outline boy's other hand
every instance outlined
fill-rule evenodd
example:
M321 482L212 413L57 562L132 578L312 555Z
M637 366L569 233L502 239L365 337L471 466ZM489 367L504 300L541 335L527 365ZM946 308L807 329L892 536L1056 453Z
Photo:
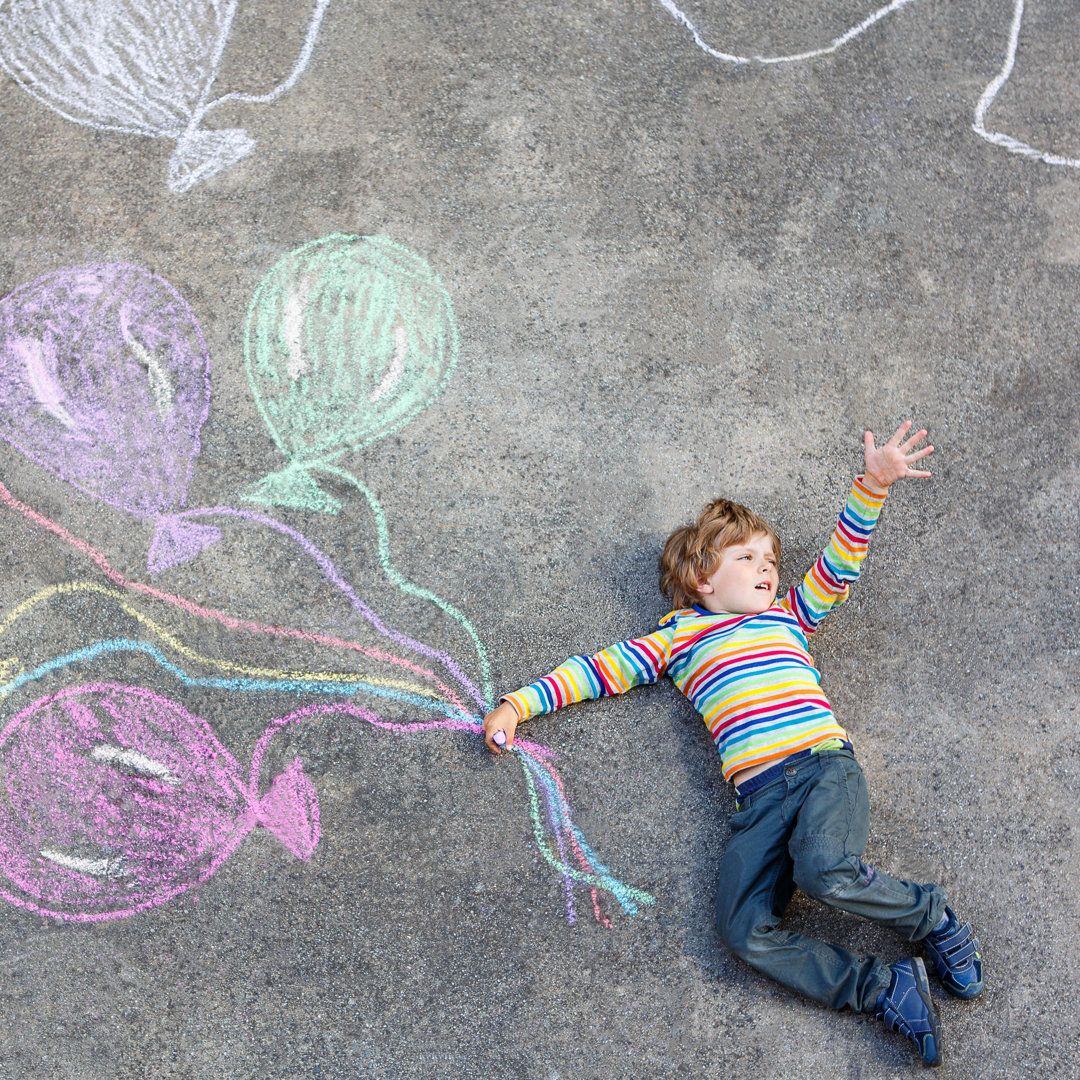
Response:
M934 447L930 445L914 449L926 436L928 431L922 429L905 438L912 425L912 421L905 421L885 444L879 448L875 444L874 434L870 431L864 432L865 470L865 480L871 488L884 493L894 481L910 478L928 478L931 472L913 469L914 464L934 451Z
M496 732L502 731L506 740L504 748L508 750L512 748L514 741L514 735L519 719L516 709L508 702L503 702L485 716L483 723L483 732L486 745L495 754L501 753L501 747L493 740Z

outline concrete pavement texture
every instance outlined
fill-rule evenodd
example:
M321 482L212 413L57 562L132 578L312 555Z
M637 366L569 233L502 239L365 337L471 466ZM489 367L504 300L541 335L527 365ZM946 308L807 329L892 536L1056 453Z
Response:
M1080 158L1080 16L1066 5L912 0L835 43L878 11L873 0L768 6L702 0L673 11L656 0L346 3L314 4L109 0L80 5L1 1L0 402L0 710L0 1076L10 1080L346 1078L882 1080L920 1072L914 1048L867 1016L823 1009L758 976L718 943L711 912L734 799L701 719L668 681L528 723L532 757L488 755L471 727L483 704L579 654L652 630L666 609L655 575L662 539L717 494L752 505L783 536L782 586L796 583L825 543L860 463L864 428L884 436L907 417L930 430L932 480L900 483L887 502L858 585L812 641L824 688L866 771L872 811L867 860L892 874L940 883L981 938L988 988L975 1003L938 997L949 1080L1080 1077L1078 598L1080 171L1017 150ZM796 895L786 924L892 962L912 951L897 935ZM981 125L997 144L973 131L977 106L1008 62Z

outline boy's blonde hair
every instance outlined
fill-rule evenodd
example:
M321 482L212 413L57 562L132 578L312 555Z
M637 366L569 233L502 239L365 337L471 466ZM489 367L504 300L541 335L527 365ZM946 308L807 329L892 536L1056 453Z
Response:
M766 534L771 540L778 565L780 560L781 544L777 533L765 520L744 506L725 499L718 499L705 506L693 524L682 526L673 531L665 543L660 559L660 588L676 608L692 607L700 598L698 583L712 574L719 565L722 551L727 547L748 542L756 534Z

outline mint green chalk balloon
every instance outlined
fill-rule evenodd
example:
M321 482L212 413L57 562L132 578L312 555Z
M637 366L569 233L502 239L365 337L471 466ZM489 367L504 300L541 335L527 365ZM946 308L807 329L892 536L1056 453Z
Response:
M244 498L252 501L336 513L341 504L319 487L311 472L396 431L435 399L450 377L457 360L458 336L449 294L426 262L406 248L383 238L334 234L311 242L282 257L257 287L248 311L244 356L251 390L265 425L289 464L261 480Z

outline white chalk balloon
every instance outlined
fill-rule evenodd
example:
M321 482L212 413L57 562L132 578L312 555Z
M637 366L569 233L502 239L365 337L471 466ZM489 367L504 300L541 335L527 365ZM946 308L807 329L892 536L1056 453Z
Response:
M0 63L25 90L66 119L98 129L175 140L177 145L169 165L168 183L173 192L183 192L249 154L255 145L244 129L209 130L200 126L209 112L226 102L268 103L289 89L307 66L328 0L317 0L300 54L288 78L266 94L231 93L212 100L211 95L235 16L238 0L0 0Z

